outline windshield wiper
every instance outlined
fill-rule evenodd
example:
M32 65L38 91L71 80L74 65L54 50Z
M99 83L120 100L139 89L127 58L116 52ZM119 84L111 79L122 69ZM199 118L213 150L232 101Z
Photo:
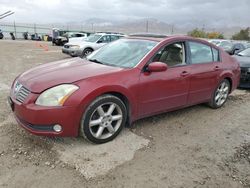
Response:
M119 66L111 64L104 62L102 62L96 59L86 59L89 61L93 62L104 65L116 67L120 67Z
M94 62L100 64L105 64L96 59L88 59L89 61Z

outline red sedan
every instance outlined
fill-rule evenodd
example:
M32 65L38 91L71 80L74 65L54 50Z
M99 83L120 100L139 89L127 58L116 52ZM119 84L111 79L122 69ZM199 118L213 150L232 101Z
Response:
M130 125L134 121L145 117L202 103L207 103L213 108L218 108L224 105L230 93L238 86L240 75L240 67L236 60L231 57L225 52L217 47L205 41L184 36L174 36L165 38L148 38L144 37L124 38L109 44L90 55L85 59L76 58L45 64L27 71L16 78L12 86L9 102L15 115L16 119L21 126L33 134L48 136L76 136L81 135L90 141L96 143L105 143L115 138L126 124Z

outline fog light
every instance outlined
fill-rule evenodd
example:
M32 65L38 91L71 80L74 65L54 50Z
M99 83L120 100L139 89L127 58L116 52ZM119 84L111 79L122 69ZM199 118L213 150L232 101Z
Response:
M62 126L58 124L57 124L53 126L53 130L56 132L61 132L62 130Z

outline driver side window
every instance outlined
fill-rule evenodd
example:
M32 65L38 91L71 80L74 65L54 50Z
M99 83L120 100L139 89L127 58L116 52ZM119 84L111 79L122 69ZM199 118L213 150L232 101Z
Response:
M108 35L103 36L100 40L99 38L99 43L109 43L110 41L110 36Z
M157 62L156 61L165 63L170 67L172 67L178 65L182 65L186 64L185 53L185 46L183 42L175 42L177 43L173 43L164 47L159 51L157 53L153 59L153 62Z

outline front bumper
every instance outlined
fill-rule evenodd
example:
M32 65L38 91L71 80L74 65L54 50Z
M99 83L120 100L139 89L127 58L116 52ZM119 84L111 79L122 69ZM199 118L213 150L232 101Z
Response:
M62 53L64 53L73 57L77 57L78 55L78 51L76 49L66 48L62 48Z
M62 53L67 54L73 57L78 57L82 55L82 50L80 49L64 48L63 46L62 51Z
M81 110L76 107L65 106L59 107L44 107L36 105L34 102L37 97L36 94L31 93L27 100L29 102L20 103L11 97L7 98L16 119L18 123L25 129L29 132L36 135L47 136L73 137L78 136L79 128L81 117ZM57 132L53 130L53 126L57 124L62 125L62 132Z
M250 88L250 68L247 68L241 67L241 74L239 87L242 88Z

